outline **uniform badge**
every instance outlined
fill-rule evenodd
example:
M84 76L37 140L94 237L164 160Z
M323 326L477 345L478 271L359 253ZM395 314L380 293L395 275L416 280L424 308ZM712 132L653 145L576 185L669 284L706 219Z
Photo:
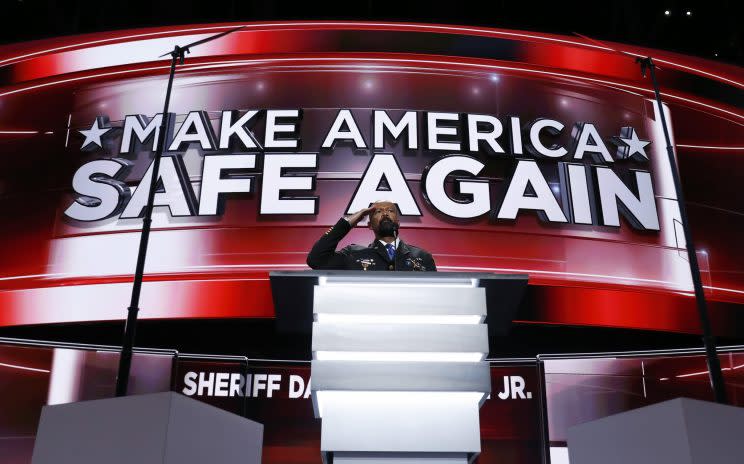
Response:
M358 262L361 266L364 271L367 271L368 267L376 265L375 264L375 260L370 258L366 258L362 259L357 259L356 262Z
M426 267L423 264L423 262L422 258L407 258L405 262L407 266L407 267L412 268L416 271L426 271Z

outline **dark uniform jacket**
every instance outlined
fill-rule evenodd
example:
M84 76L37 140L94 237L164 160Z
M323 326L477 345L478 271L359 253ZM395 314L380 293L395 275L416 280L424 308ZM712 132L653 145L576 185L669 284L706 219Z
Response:
M417 247L407 244L400 240L395 255L395 262L390 260L385 246L378 240L366 247L354 244L344 247L341 251L336 251L337 245L353 227L346 219L342 218L321 237L313 246L307 257L307 263L312 269L346 270L436 271L435 263L431 254Z

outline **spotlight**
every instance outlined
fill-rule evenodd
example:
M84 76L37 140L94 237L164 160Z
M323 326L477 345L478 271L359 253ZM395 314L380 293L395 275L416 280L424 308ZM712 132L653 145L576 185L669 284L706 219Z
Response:
M688 17L692 15L692 14L691 10L686 10L685 14L687 15L685 16L689 16Z
M664 13L665 16L669 16L671 15L671 11L669 10L665 10Z

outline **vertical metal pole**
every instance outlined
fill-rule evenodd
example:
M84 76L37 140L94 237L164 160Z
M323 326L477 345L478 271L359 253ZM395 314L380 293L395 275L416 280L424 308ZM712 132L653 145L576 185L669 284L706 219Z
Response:
M166 142L167 134L169 105L177 60L181 52L177 46L172 55L170 71L161 123L158 135L158 142L154 157L152 174L140 238L138 254L130 303L124 332L124 336L117 377L116 392L117 397L126 396L128 386L139 307L139 303L147 251L151 227L154 198L156 192L160 163Z
M162 118L158 135L158 141L153 162L153 168L140 238L139 249L135 272L130 304L126 321L116 385L116 397L125 396L127 391L139 306L140 295L151 226L154 197L156 192L160 163L165 146L167 135L169 103L177 64L184 64L185 55L190 52L191 48L241 30L247 26L240 26L181 47L176 45L173 51L160 56L171 55L171 63Z
M642 66L649 68L666 143L666 147L678 201L681 219L685 237L687 251L691 272L694 290L703 336L703 341L705 349L710 380L715 396L717 403L728 404L727 397L719 359L716 350L715 338L713 337L696 252L686 210L686 206L674 151L671 142L667 126L658 83L655 74L655 65L650 57L643 59L638 59Z

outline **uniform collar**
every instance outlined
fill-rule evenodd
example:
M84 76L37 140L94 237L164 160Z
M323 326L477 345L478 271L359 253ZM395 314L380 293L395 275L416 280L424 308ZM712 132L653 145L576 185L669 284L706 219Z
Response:
M390 262L389 256L384 242L380 240L376 240L369 246L374 249L388 262ZM401 240L398 237L394 243L396 243L396 262L398 258L408 254L411 252L407 245Z
M393 242L390 242L394 244L396 251L399 247L400 243L400 239L399 238L395 238L397 239ZM387 243L382 240L378 240L378 242L382 244L383 247L387 247Z

